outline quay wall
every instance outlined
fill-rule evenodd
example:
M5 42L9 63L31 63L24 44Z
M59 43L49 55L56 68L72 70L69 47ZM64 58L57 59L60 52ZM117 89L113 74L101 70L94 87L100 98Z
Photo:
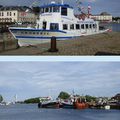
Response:
M3 51L15 49L19 47L18 45L18 41L15 39L13 37L9 32L4 32L6 33L0 33L0 52L4 52Z

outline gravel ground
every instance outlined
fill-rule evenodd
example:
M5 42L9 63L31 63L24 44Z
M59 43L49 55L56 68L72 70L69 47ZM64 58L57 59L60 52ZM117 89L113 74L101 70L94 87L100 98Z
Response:
M57 52L48 52L48 50L50 47L50 43L39 44L39 45L34 46L22 47L17 49L5 51L0 53L0 55L39 55L45 56L50 55L48 56L65 55L75 56L84 55L120 55L120 32L110 32L108 33L104 33L95 35L87 36L82 37L70 40L58 41L57 42L57 47L59 51Z

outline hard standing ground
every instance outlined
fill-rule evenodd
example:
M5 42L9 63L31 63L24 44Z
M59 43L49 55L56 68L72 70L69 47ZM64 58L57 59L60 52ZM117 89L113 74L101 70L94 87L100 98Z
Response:
M23 47L13 50L11 50L3 52L0 53L2 55L120 55L120 32L108 32L110 33L105 33L96 35L86 36L75 39L62 41L57 41L57 47L59 50L58 52L52 53L53 52L48 52L48 50L50 47L50 43L38 44L40 45L34 46Z

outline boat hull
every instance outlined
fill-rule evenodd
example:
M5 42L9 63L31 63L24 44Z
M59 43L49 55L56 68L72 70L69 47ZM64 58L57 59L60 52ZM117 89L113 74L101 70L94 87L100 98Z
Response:
M19 40L18 41L19 46L26 46L40 44L48 42L50 42L51 39L54 35L56 38L56 40L66 40L77 37L91 35L105 32L108 30L103 30L98 32L96 31L91 31L93 32L89 31L84 32L78 31L70 31L54 30L47 30L31 28L20 28L12 27L10 28L9 29L9 30L14 37L14 38Z
M79 103L77 101L74 105L76 110L77 109L84 109L88 108L88 104L84 103Z
M62 108L69 109L74 109L74 105L73 104L63 103L62 104Z
M53 108L55 109L59 108L59 103L57 102L51 102L44 104L45 103L40 103L38 104L38 108Z

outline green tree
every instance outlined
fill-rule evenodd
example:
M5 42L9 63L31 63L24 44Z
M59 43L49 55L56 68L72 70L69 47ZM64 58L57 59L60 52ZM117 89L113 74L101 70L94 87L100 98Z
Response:
M63 99L67 99L71 96L66 92L62 91L61 93L60 91L60 95L59 93L58 98Z
M39 103L39 98L30 98L32 99L28 99L23 102L26 103L28 104L31 103Z
M0 96L0 102L4 101L3 100L3 98L1 94Z
M86 95L85 97L87 102L96 101L96 97L90 96L91 95Z

